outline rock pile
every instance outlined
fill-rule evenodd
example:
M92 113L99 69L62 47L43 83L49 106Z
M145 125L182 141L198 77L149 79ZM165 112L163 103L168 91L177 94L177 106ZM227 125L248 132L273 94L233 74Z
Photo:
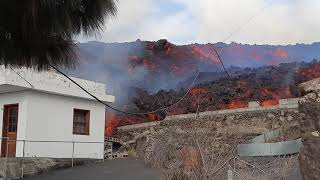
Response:
M306 94L300 103L299 110L301 114L299 121L301 135L303 142L303 148L300 155L300 160L301 172L304 179L320 179L320 118L320 78L319 78L303 83L298 87Z

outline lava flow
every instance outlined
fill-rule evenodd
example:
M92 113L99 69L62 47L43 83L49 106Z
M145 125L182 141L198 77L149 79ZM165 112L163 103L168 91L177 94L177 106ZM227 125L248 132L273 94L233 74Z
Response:
M130 125L135 124L143 123L146 122L159 121L160 119L160 118L157 114L153 113L150 113L145 116L131 115L117 114L112 112L108 112L107 114L106 112L106 123L105 134L106 136L110 136L115 132L117 127L130 124Z
M248 107L248 101L259 101L261 106L268 106L277 105L280 99L284 98L299 97L300 93L297 87L301 82L320 77L320 63L299 64L294 63L271 67L267 67L256 69L245 69L237 76L230 79L223 76L216 80L200 84L192 88L188 94L184 97L186 90L175 90L166 91L162 90L155 94L149 94L148 92L135 87L136 95L136 100L125 106L133 109L139 107L139 112L146 112L166 107L176 102L180 102L163 112L161 116L157 113L152 113L142 116L117 114L113 113L107 115L106 135L112 135L117 127L130 124L134 124L146 122L159 121L163 119L168 115L191 113L224 109L232 109ZM205 75L201 77L207 78Z
M143 81L142 86L134 85L134 94L131 90L129 101L122 104L135 112L151 112L156 109L162 109L173 104L175 105L165 110L140 116L136 115L128 115L113 113L108 113L107 117L105 134L110 136L115 132L117 127L125 125L141 123L146 122L159 121L170 115L229 109L243 108L248 107L248 102L253 101L259 101L261 106L268 106L277 105L280 99L284 98L299 97L300 93L297 86L300 83L320 76L320 63L316 62L306 63L291 63L281 64L274 66L265 66L257 68L237 68L233 67L229 71L232 77L226 77L225 72L220 72L221 66L217 57L214 53L213 45L203 45L177 46L172 44L165 40L155 42L143 42L143 50L132 53L128 58L130 66L128 72L134 74L140 66L149 71ZM272 62L276 64L291 57L286 49L281 47L266 49L261 51L256 48L249 51L241 48L244 46L237 44L231 44L228 46L223 46L225 53L223 58L234 57L233 56L254 58L252 62L256 60L262 61L267 57L271 57L267 64ZM201 67L203 71L188 94L186 88L193 81L181 77L190 77L190 73L196 69ZM166 87L159 86L160 90L152 92L148 91L161 83L168 85L173 81L175 85ZM234 58L234 62L238 62L239 58ZM210 71L215 67L217 71Z
M271 106L279 104L279 100L277 99L271 99L263 101L260 103L260 106Z

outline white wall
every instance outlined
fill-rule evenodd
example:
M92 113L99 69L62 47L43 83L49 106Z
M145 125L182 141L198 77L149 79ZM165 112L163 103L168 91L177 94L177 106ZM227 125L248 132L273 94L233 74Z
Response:
M102 142L100 143L75 143L74 148L75 153L74 157L79 158L96 158L103 159L103 150L105 119L105 106L95 101L84 99L63 96L37 92L35 91L27 91L28 103L27 125L26 136L26 140L39 141L66 141L89 142ZM70 158L72 155L72 143L63 143L59 142L55 143L43 142L26 142L25 147L25 156L36 157ZM90 110L90 128L89 135L73 135L73 112L74 108L81 109Z
M27 142L30 141L65 141L88 142L102 142L100 143L74 143L74 158L92 158L103 159L103 150L105 119L105 106L99 103L91 100L70 97L32 91L22 91L20 92L0 94L0 132L2 137L3 110L3 106L7 104L19 104L18 130L17 137L18 140L27 140L25 143L25 157L41 157L64 158L72 158L73 144L65 142ZM90 128L89 135L73 135L73 108L90 110ZM22 157L23 153L23 142L17 142L16 157Z
M21 91L20 92L16 92L10 93L0 94L0 109L1 107L0 116L0 137L2 137L3 121L3 111L4 105L13 104L19 104L18 119L17 135L17 139L25 139L26 130L25 132L26 126L27 109L27 105L28 99L27 92ZM18 142L17 145L16 156L22 156L22 151L23 147L21 142ZM0 143L0 150L1 148L1 141Z

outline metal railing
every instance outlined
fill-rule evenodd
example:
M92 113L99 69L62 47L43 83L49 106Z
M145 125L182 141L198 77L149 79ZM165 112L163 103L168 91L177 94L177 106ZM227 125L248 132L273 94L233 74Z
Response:
M22 179L25 175L25 160L29 158L32 159L37 158L60 159L71 159L71 167L74 167L76 159L85 160L102 160L104 163L105 155L105 142L75 141L62 141L30 140L12 140L8 137L0 137L1 153L2 158L5 158L5 162L0 161L0 165L5 166L3 174L4 178L18 178L16 177L8 177L9 158L15 158L16 162L21 163L21 174L17 177ZM15 147L14 154L9 153L10 146L15 143ZM2 146L2 145L6 146L5 153ZM91 145L92 144L97 145L96 148ZM0 176L1 174L1 168L0 170ZM102 157L100 156L103 152ZM90 146L87 145L90 144Z
M107 137L106 136L105 141L112 142L116 142L120 144L124 144L124 143L121 139L112 137Z

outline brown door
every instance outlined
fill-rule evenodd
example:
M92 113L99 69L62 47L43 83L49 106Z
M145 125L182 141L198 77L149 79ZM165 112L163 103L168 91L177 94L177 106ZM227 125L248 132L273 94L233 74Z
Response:
M2 137L7 137L10 139L8 140L2 140L1 149L1 156L4 157L8 154L8 157L15 157L16 149L17 130L18 120L18 105L16 104L14 105L6 105L4 106L3 119L3 130Z

